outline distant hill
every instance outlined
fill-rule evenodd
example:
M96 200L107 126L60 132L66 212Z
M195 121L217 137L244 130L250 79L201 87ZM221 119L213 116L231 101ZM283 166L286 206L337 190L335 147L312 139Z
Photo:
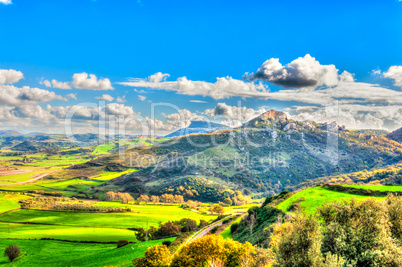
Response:
M310 186L316 178L360 171L394 164L402 160L402 144L389 139L384 136L368 133L359 133L348 131L334 123L322 123L297 121L287 118L285 112L269 111L238 128L205 133L194 134L189 138L175 138L152 147L130 149L136 157L121 159L116 154L98 160L106 162L117 162L128 167L130 159L133 163L132 167L140 170L127 176L113 180L114 186L133 193L148 193L152 194L171 193L179 194L179 187L181 191L195 190L199 194L193 194L193 199L217 201L224 197L226 191L247 189L258 195L273 195L287 189L296 189L299 185ZM339 129L336 134L327 129Z
M19 132L14 130L0 130L0 136L6 136L4 137L12 136L16 136L23 135Z
M402 128L400 128L396 130L387 135L387 138L391 139L398 142L402 142Z
M190 134L199 133L205 133L213 131L215 131L228 129L231 128L225 125L211 122L201 121L192 121L190 125L188 127L180 129L169 134L165 136L168 137L176 137Z

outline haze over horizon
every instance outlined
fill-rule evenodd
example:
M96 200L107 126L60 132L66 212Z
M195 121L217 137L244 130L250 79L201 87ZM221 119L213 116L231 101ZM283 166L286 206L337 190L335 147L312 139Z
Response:
M129 134L147 133L151 127L158 134L165 134L186 126L193 120L210 120L234 126L272 109L283 111L295 120L334 121L349 128L366 128L394 130L402 126L402 31L402 3L396 0L376 1L327 1L318 5L316 1L256 1L251 3L232 1L230 5L209 1L198 2L186 1L125 1L119 0L49 1L0 0L0 35L4 38L0 45L0 130L10 129L25 132L64 133L66 118L70 116L74 133L97 132L100 120L107 121L110 115L124 123Z

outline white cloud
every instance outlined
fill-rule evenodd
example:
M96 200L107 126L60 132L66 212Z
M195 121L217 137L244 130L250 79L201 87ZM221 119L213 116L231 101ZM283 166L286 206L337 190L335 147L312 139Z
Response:
M0 85L5 84L10 84L15 83L24 78L23 74L21 71L17 71L12 69L7 70L5 69L0 69Z
M53 78L52 83L53 88L64 89L71 89L71 87L70 83L66 82L60 82L54 79Z
M50 81L48 80L43 80L43 77L42 79L39 83L42 85L45 85L47 87L52 87L52 85Z
M110 102L114 100L115 99L111 96L107 94L104 94L100 97L95 97L95 99L100 100L108 101Z
M147 80L150 82L159 82L167 80L165 79L171 76L168 74L164 74L160 72L159 72L157 73L156 73L148 77Z
M345 70L342 74L339 75L339 80L342 82L353 82L355 81L354 76L354 74L352 74Z
M392 79L395 81L394 85L402 88L402 66L391 66L388 70L388 71L383 73L384 77Z
M87 73L83 72L84 73L77 73L73 75L73 80L71 83L72 86L79 89L103 90L109 90L114 89L111 84L110 80L106 78L98 80L96 76L93 74L89 74L89 77Z
M163 81L153 82L146 80L139 80L128 82L124 82L118 83L126 86L139 87L171 91L175 91L180 94L189 95L196 95L209 96L215 99L221 99L236 96L246 97L265 98L266 89L265 85L252 83L234 79L230 77L218 77L216 82L212 83L201 81L193 81L189 80L185 77L181 77L176 81Z
M12 1L10 0L0 0L0 3L3 4L7 5L12 4Z
M66 98L69 99L73 99L77 100L77 99L76 95L78 94L69 93L71 94L66 95Z
M194 100L190 100L190 102L195 103L208 103L206 101Z
M41 102L47 102L55 99L62 100L67 100L61 96L57 95L53 92L42 89L36 88L31 88L27 86L20 88L10 85L0 85L0 105L21 106L19 105L35 104Z
M120 115L127 116L135 114L132 107L130 106L126 106L123 104L113 103L109 103L111 104L106 105L105 109L105 113L109 115Z
M381 75L381 70L377 69L378 70L372 70L371 74L374 75Z
M233 127L238 126L245 122L250 120L260 115L265 112L266 112L266 108L260 108L256 110L252 108L248 108L243 106L230 106L224 103L219 103L212 109L208 109L203 112L203 114L212 117L216 117L225 118L226 122L225 123Z
M145 101L146 99L146 97L141 95L139 95L138 98L140 101Z
M120 103L122 103L126 102L125 97L125 96L121 97L117 97L116 101Z
M278 58L272 58L264 62L262 66L258 69L256 73L246 74L245 78L252 81L257 80L267 81L285 88L290 88L313 87L324 85L331 86L338 84L338 69L336 69L335 65L322 65L313 57L308 54L303 57L300 57L294 60L290 63L284 66L280 63Z
M98 79L94 74L88 74L84 72L82 73L74 73L72 82L61 82L54 79L50 82L49 80L43 80L39 82L47 87L51 87L61 89L70 89L74 87L78 89L101 90L110 90L114 89L111 84L110 80L107 78L102 79Z
M362 129L366 128L375 129L382 129L393 130L402 126L402 108L398 105L389 105L384 108L384 106L363 105L355 104L344 104L340 103L339 105L335 104L324 107L304 106L297 106L288 109L288 112L292 113L292 119L299 120L307 120L319 122L327 122L329 123L335 121L340 125L344 125L348 128L353 128Z

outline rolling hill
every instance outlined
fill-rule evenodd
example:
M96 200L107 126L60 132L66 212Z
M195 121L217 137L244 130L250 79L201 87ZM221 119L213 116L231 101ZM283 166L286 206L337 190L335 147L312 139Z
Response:
M113 186L129 192L138 194L143 193L157 194L170 193L181 193L194 189L198 194L189 195L189 198L213 201L221 200L233 190L248 189L256 195L273 195L287 189L293 190L301 185L306 186L313 183L316 178L378 168L396 163L402 158L402 144L389 139L384 136L371 133L358 133L347 130L335 123L326 124L289 120L284 113L275 111L269 111L238 128L178 137L154 146L130 149L123 160L116 155L108 156L97 160L104 163L113 162L138 169L140 171L112 180Z
M168 137L176 137L191 134L200 133L204 133L221 130L231 128L227 126L222 124L212 122L200 121L192 121L188 127L180 129L169 134L165 136Z

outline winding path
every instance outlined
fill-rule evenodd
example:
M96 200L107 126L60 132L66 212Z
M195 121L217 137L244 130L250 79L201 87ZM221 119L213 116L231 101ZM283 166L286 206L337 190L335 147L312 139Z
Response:
M48 173L44 173L46 174L43 174L37 177L30 180L25 181L21 182L12 183L4 184L0 184L0 186L12 186L24 184L26 183L30 183L41 179L50 174Z

